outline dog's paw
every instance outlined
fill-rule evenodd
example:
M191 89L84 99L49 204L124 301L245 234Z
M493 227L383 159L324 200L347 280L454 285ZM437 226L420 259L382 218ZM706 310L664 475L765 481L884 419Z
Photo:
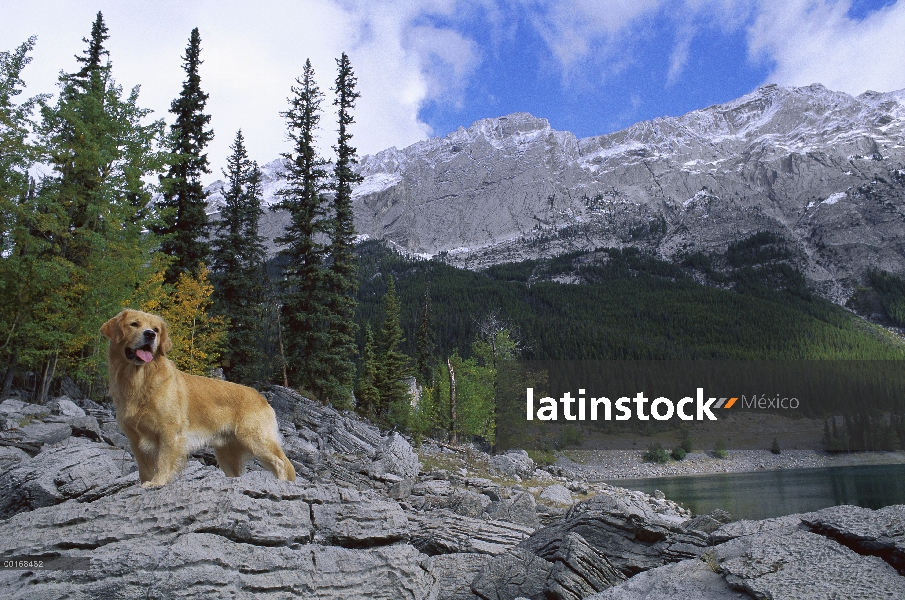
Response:
M157 482L152 480L152 481L145 482L141 484L141 488L147 489L161 487L165 485L165 482Z

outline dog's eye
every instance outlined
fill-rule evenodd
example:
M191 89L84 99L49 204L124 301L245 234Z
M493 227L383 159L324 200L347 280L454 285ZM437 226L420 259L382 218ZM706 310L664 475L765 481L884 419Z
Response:
M132 322L130 325L133 327L138 327L139 325L139 323L137 322Z
M156 333L159 333L159 329L160 328L156 327L154 329L153 327L153 331Z

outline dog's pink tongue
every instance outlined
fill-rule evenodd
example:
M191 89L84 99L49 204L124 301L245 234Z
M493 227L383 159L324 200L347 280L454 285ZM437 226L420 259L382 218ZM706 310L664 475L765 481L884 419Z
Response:
M137 349L135 352L140 359L146 363L153 361L153 354L147 350L141 349Z

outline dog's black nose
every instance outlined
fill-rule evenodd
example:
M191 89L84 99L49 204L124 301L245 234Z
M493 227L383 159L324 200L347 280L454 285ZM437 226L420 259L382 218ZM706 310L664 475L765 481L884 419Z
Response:
M145 330L143 334L145 338L146 339L150 341L155 339L157 335L155 331L151 330Z

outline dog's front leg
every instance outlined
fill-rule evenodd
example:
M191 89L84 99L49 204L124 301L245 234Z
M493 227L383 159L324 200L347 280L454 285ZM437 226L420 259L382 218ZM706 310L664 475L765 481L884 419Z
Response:
M165 485L171 481L183 468L186 458L186 438L180 434L170 437L161 437L158 444L156 471L152 479L142 484L143 488L157 487Z
M143 483L147 482L153 478L155 473L156 456L156 444L151 440L146 438L142 445L142 438L138 432L131 428L121 426L128 439L132 453L137 463L140 481Z

